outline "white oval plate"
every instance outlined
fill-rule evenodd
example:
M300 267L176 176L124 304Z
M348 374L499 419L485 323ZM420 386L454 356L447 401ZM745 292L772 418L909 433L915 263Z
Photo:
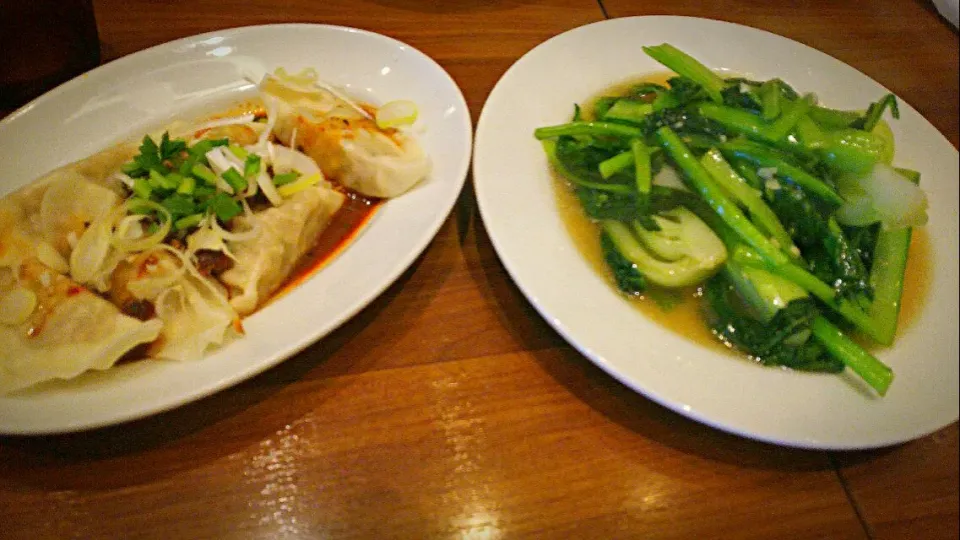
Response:
M557 209L547 161L532 133L537 127L568 122L574 105L624 79L665 70L642 52L641 46L670 42L712 67L762 79L780 77L804 92L816 92L826 105L841 108L862 108L888 91L856 70L827 55L783 37L739 25L701 19L657 16L614 19L577 28L540 44L509 69L490 94L479 121L474 152L474 176L479 208L496 250L513 279L544 318L576 348L618 380L668 408L715 427L760 440L799 447L841 449L879 447L923 436L958 419L958 310L958 154L946 139L908 104L901 104L902 120L892 123L898 144L896 164L920 170L930 199L931 293L917 319L892 347L877 354L896 371L896 380L885 399L872 399L841 376L804 374L760 367L713 351L663 329L627 304L584 260L568 234Z
M86 156L124 138L137 135L175 118L255 95L255 89L244 76L256 79L280 66L293 71L313 66L324 80L344 88L361 99L380 103L395 99L411 99L419 105L419 140L433 160L433 174L410 192L386 203L352 245L305 283L245 320L246 336L194 363L138 362L41 389L0 398L0 433L31 434L73 431L112 424L166 410L200 398L248 378L284 360L336 328L369 303L406 270L429 243L450 212L462 188L470 161L472 128L468 109L459 87L437 63L410 46L379 34L345 27L299 24L245 27L189 37L130 55L85 74L40 97L0 123L0 194L8 192L55 167Z

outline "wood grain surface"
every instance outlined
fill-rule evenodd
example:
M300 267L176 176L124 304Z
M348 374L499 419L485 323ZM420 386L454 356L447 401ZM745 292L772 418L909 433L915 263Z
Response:
M781 448L731 436L676 415L622 386L573 350L539 317L505 273L480 222L469 182L453 213L418 262L370 306L330 336L281 365L245 383L174 411L131 423L85 433L48 437L0 437L0 538L714 538L949 539L958 537L958 426L912 443L873 452L829 453ZM607 17L654 14L689 15L727 20L765 29L812 45L864 71L918 108L954 145L958 144L958 37L922 0L806 1L775 3L756 0L487 0L193 0L189 1L97 0L95 4L105 61L177 38L220 28L278 22L317 22L362 27L406 41L436 59L462 87L475 121L489 92L503 72L524 53L552 35Z

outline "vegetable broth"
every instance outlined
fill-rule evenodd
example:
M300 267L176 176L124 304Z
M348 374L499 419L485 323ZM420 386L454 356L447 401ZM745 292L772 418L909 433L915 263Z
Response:
M668 71L664 71L631 78L606 88L583 102L582 110L585 118L594 120L592 112L598 99L609 96L623 96L627 94L632 87L640 84L649 83L667 86L667 81L671 78L677 75Z
M694 342L718 350L728 350L727 346L716 337L705 322L699 287L683 289L677 296L678 302L665 309L647 295L632 297L624 296L636 309L665 328ZM589 219L583 211L579 201L567 182L554 176L554 189L558 208L562 219L579 252L600 275L616 290L614 280L603 259L599 241L600 230L598 225ZM911 326L919 315L923 300L929 292L930 274L930 247L928 233L925 228L914 229L910 250L910 254L904 278L904 290L899 318L898 333ZM864 344L871 346L865 339Z
M698 286L684 289L677 295L678 301L665 310L647 295L633 297L623 296L639 311L662 326L696 343L718 350L728 350L727 346L716 337L705 323ZM563 221L578 250L594 270L600 274L616 292L616 286L611 273L604 262L599 243L600 227L587 217L582 208L579 201L567 182L555 176L554 186L557 203Z
M705 310L700 287L691 287L680 290L678 294L672 295L669 305L664 307L648 294L634 297L623 296L640 312L665 328L691 341L715 350L729 351L730 346L716 337L705 322ZM554 174L554 188L557 205L566 228L578 250L589 263L610 285L613 290L617 290L612 274L604 262L599 242L600 228L584 212L569 183ZM898 334L911 326L919 315L922 304L929 291L930 275L930 247L928 233L925 228L916 228L913 233L904 281L904 288L899 317ZM583 113L586 118L590 118L596 100L605 96L623 96L632 86L643 83L653 83L666 85L667 80L675 75L670 72L661 72L629 79L611 86L584 101ZM853 336L867 348L874 349L880 348L868 340Z

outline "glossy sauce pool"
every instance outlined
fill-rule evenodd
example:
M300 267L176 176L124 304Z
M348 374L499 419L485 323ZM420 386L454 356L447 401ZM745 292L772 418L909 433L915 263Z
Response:
M332 218L330 223L319 235L313 246L301 259L282 287L272 295L268 303L273 301L289 292L308 279L336 257L340 253L349 246L369 223L383 204L383 200L366 197L351 191L344 191L346 198L343 205Z
M700 287L692 287L663 293L667 297L665 303L659 292L635 297L623 297L646 316L665 328L691 341L718 351L730 352L730 347L715 336L706 323ZM613 277L603 260L599 242L600 228L584 212L579 201L568 182L555 175L553 185L558 209L567 230L578 250L594 270L600 274L613 290L617 290ZM899 317L898 334L915 322L930 285L930 245L927 229L921 228L913 230L907 267L904 278L904 289ZM664 84L673 75L669 73L655 73L613 85L585 102L584 112L592 110L593 104L598 97L623 95L631 86L641 83L651 83ZM870 350L878 349L866 339L857 339Z

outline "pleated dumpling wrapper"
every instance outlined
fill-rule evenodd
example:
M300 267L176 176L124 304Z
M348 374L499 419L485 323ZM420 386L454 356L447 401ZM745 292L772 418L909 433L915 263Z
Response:
M124 314L113 304L67 276L70 244L82 230L84 219L94 219L116 201L116 194L100 185L85 182L82 166L68 171L60 171L0 200L0 394L20 390L43 381L72 378L86 371L108 369L135 347L153 342L160 335L161 321L142 321ZM64 205L82 208L81 212L56 213L51 197L62 198L72 184L77 187L72 194L85 196L90 205L86 207L70 198L62 200Z
M431 172L431 161L416 140L402 128L402 124L415 121L415 114L411 114L407 122L388 122L394 127L385 127L383 122L378 125L376 108L358 104L338 90L321 82L314 71L308 69L292 75L278 69L274 74L267 74L259 85L267 108L275 111L276 120L271 130L284 145L299 148L317 162L326 177L364 195L381 198L393 198L405 193L425 178Z

